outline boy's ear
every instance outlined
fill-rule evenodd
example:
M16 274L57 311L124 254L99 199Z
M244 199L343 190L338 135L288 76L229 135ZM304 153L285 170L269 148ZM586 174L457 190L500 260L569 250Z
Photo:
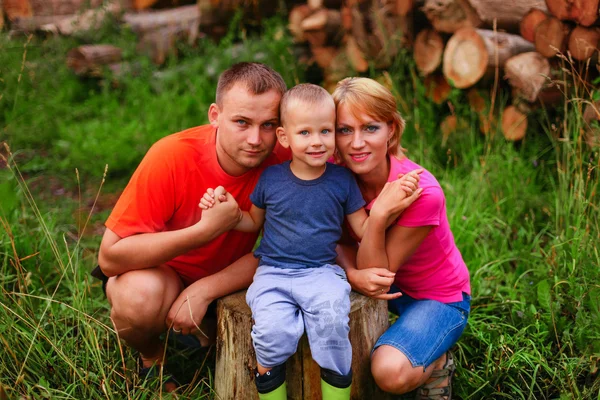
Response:
M220 113L220 109L216 103L212 103L209 108L208 113L209 122L213 127L218 128L218 118Z
M279 143L285 148L289 148L289 144L287 136L283 127L278 127L276 131L276 133Z

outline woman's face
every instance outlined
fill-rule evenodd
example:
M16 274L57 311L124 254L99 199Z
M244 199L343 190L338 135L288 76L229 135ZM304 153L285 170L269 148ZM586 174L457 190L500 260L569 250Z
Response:
M388 141L393 135L393 125L387 122L377 121L368 115L363 113L355 117L345 105L340 105L337 109L336 136L336 145L340 155L345 165L355 173L360 175L374 172L380 169L387 174L387 159Z

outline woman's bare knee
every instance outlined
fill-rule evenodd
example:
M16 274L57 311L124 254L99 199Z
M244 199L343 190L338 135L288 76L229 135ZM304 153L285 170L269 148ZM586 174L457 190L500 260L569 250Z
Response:
M396 394L401 394L409 392L419 386L423 373L423 367L414 368L406 356L394 347L382 345L374 351L371 361L371 371L377 385L385 392Z

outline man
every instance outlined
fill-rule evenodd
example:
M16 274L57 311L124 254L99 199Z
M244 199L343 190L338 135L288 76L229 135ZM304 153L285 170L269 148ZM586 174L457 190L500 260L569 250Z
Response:
M147 373L152 366L163 364L164 348L159 336L168 329L184 334L198 334L208 307L215 299L247 287L251 281L258 262L250 253L258 234L229 231L238 221L242 211L251 207L249 197L261 173L266 167L284 161L273 152L276 142L276 129L279 124L279 102L287 87L280 75L265 65L256 63L239 63L222 73L219 79L215 101L208 110L210 124L193 128L163 138L153 145L138 167L107 221L99 255L99 267L107 277L106 292L111 308L111 317L121 338L140 353L140 367ZM207 188L222 185L235 200L218 203L210 210L202 211L197 205Z

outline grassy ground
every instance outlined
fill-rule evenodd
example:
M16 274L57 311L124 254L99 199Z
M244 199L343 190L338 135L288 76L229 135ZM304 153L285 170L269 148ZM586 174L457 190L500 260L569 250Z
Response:
M114 26L74 39L10 38L0 33L0 139L11 145L11 168L0 169L0 354L0 398L151 398L157 383L141 382L134 373L133 353L119 345L100 286L87 275L94 265L101 227L118 193L151 143L167 134L206 122L206 108L212 101L218 74L234 61L253 60L265 61L281 72L289 85L306 80L308 76L289 51L290 40L276 20L259 39L246 39L243 31L234 29L220 46L205 42L194 48L180 48L180 57L159 70L135 54L131 33L116 32ZM409 56L399 57L389 73L408 125L403 141L412 159L434 172L445 190L451 227L472 276L473 308L469 326L457 347L458 370L454 388L459 398L572 399L600 399L598 364L600 360L600 255L595 245L600 240L598 150L591 151L581 144L581 101L596 95L581 88L576 79L564 105L557 110L537 111L531 118L527 137L521 144L508 143L499 135L480 136L475 113L468 109L464 93L454 91L449 102L453 111L470 122L468 128L443 141L438 127L442 117L449 113L449 104L435 105L426 99L423 86L412 70ZM64 65L65 52L75 45L93 41L122 45L126 60L138 64L139 75L117 81L80 80L71 74ZM191 352L171 347L173 366L191 382L184 396L210 399L215 350ZM495 103L502 104L502 89Z

